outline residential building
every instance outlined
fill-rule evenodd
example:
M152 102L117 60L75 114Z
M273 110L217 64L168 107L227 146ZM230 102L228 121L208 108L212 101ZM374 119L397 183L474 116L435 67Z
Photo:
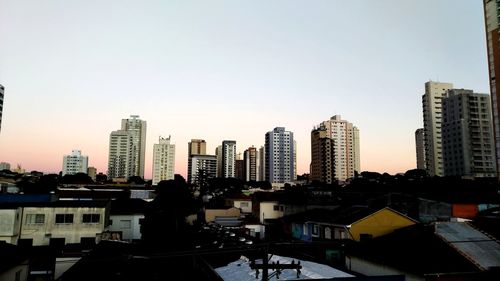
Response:
M11 166L10 163L4 162L0 162L0 171L5 170L10 170Z
M222 167L221 165L222 170L221 177L226 178L235 178L236 176L236 141L229 140L225 140L222 144Z
M245 167L245 161L242 159L237 159L235 162L235 178L240 180L245 181L246 176Z
M425 160L425 165L427 173L431 176L444 176L443 167L442 140L441 130L442 128L442 100L445 96L448 90L453 88L453 84L449 83L443 83L431 81L425 83L425 93L422 97L423 112L424 132Z
M82 155L80 150L73 150L71 154L72 155L66 155L63 157L63 161L62 174L63 176L67 174L69 175L73 175L79 173L87 173L88 167L88 156L86 156Z
M195 155L206 155L206 144L205 140L199 139L191 139L191 140L188 144L188 156Z
M499 99L500 91L500 83L496 84L496 77L500 75L500 37L499 33L500 31L499 27L500 7L499 3L495 0L484 0L485 27L486 33L488 57L489 73L490 89L491 95L492 115L495 138L495 147L496 167L500 167L500 97ZM500 179L500 174L497 170L497 175Z
M260 157L258 150L253 146L244 151L245 176L245 180L248 181L259 181L260 179Z
M420 169L425 170L425 155L424 134L424 128L420 128L415 131L416 155L417 169Z
M175 145L170 143L170 136L167 138L159 138L159 144L154 144L153 151L153 175L152 184L157 185L160 181L174 179L175 159Z
M333 140L334 146L334 161L335 179L337 180L344 181L355 176L355 174L360 172L360 147L359 132L358 128L351 123L345 120L342 120L340 115L335 115L328 120L321 123L318 127L323 126L327 132L327 136Z
M444 176L451 176L482 177L496 177L496 171L494 149L493 127L491 120L491 108L490 97L486 94L475 93L471 90L461 89L452 89L447 91L447 95L442 99L442 141Z
M311 133L311 164L310 177L311 181L317 181L322 183L331 184L335 181L336 177L335 170L335 151L334 140L330 136L324 124L322 124L318 127L313 129Z
M0 131L1 131L2 115L3 110L4 94L4 86L0 84Z
M120 233L121 240L126 241L136 241L141 239L140 224L141 220L144 219L144 215L147 204L146 200L138 199L125 199L123 200L112 200L110 208L110 223L106 229L107 230L113 233Z
M258 154L259 155L258 159L259 165L258 171L259 169L258 177L257 181L264 181L266 180L265 175L266 177L266 165L265 148L264 146L260 146Z
M123 178L127 179L132 176L137 176L144 177L145 148L146 142L146 121L141 120L138 115L131 115L129 119L122 119L121 129L117 131L113 131L110 135L109 153L108 162L108 178Z
M191 183L201 185L199 184L204 184L206 180L212 178L216 177L217 173L217 157L214 155L193 155L189 158L188 167L188 182Z
M191 174L192 170L192 164L193 162L191 158L195 155L206 155L206 144L205 140L199 139L191 139L191 140L188 144L188 182L191 183L194 179L195 177ZM217 168L216 170L216 177L217 175Z
M217 172L216 174L218 178L221 178L223 173L223 160L222 145L218 145L215 150L215 154L217 159Z
M293 181L296 177L295 173L294 144L293 132L289 131L286 131L284 127L276 127L271 131L267 132L265 136L266 177L265 175L266 180L272 183L284 183Z
M87 175L94 181L96 181L97 169L94 167L88 167L87 171Z
M48 245L54 243L59 243L63 244L89 242L95 243L105 228L108 218L108 202L100 200L62 200L64 201L25 203L2 203L0 207L0 215L1 221L5 222L0 231L0 239L12 244L25 243L35 246Z

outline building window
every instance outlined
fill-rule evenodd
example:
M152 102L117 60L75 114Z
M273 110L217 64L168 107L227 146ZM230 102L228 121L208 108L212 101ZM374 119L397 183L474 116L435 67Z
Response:
M314 235L318 235L319 233L319 226L317 225L313 225L312 230L312 234Z
M240 207L249 207L249 203L247 202L241 202L240 205Z
M82 219L82 223L99 223L100 221L100 214L83 214Z
M279 206L278 205L274 205L273 208L274 211L279 211Z
M73 214L56 214L56 224L69 224L73 223Z
M27 214L26 219L26 224L43 224L45 221L45 215L43 214Z

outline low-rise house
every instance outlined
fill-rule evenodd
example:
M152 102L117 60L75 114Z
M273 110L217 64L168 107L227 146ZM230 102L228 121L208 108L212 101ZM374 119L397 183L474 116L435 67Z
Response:
M241 225L240 217L241 213L240 209L235 207L231 207L224 209L205 209L205 222L209 223L212 222L219 224L223 226L237 226Z
M109 218L108 209L109 211L108 201L77 201L70 200L66 201L25 203L5 203L0 206L0 239L9 243L16 244L39 246L43 245L56 244L62 245L72 243L87 243L91 242L95 243L97 238L104 230Z
M363 206L353 206L345 208L340 207L334 210L329 210L315 209L284 218L283 221L288 227L293 238L306 241L321 240L348 239L358 241L369 239L390 233L397 229L416 224L418 222L388 207L376 210Z
M112 200L110 207L110 221L107 230L113 233L118 233L121 239L125 241L141 240L140 223L143 218L147 202L142 199L124 199L122 200Z
M239 208L243 214L248 214L252 213L252 200L250 196L242 195L235 197L226 199L226 206L229 206Z
M261 224L266 224L266 221L271 221L286 216L306 211L306 197L303 193L281 192L257 192L253 194L252 201L252 213L254 217L258 218Z
M500 244L494 239L465 222L438 222L426 225L418 224L397 230L387 235L373 239L365 243L350 244L353 248L346 250L346 267L350 270L366 275L397 274L404 274L410 280L498 280L498 269L500 265ZM489 279L490 273L496 275L496 279Z

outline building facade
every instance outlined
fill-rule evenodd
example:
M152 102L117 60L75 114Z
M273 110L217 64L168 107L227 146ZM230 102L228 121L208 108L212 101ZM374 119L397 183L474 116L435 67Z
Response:
M415 131L416 155L417 169L420 169L425 170L425 155L424 134L424 128L420 128Z
M293 133L290 131L286 131L284 127L277 127L272 131L267 132L265 136L265 148L266 170L265 179L271 183L284 183L294 181L296 178L295 170L294 143Z
M211 178L215 178L217 175L217 157L214 155L194 155L189 158L188 165L188 182L194 184L200 185L204 181Z
M205 140L201 139L191 139L191 140L188 144L188 156L195 155L206 155L206 144Z
M236 176L236 141L229 140L225 140L222 144L222 164L221 166L222 170L221 177L226 178L235 178Z
M117 131L113 131L110 135L108 165L108 178L123 178L127 179L132 176L137 176L144 177L145 148L146 142L146 121L140 120L138 115L131 115L131 119L122 119L121 129Z
M493 128L491 120L491 108L490 97L486 94L481 94L475 93L471 90L459 89L452 89L447 91L447 95L442 102L443 118L442 131L444 176L451 176L482 177L496 177Z
M160 181L174 179L175 161L175 145L170 143L170 136L167 138L159 138L159 144L154 144L153 151L153 175L152 184L157 185Z
M322 183L331 184L335 181L336 177L335 170L335 151L334 140L330 136L325 126L321 124L319 127L312 130L311 133L311 156L310 177L311 181L317 181Z
M425 160L425 165L427 173L431 176L444 176L443 166L442 143L441 128L442 130L442 100L445 96L448 90L453 88L453 84L449 83L443 83L431 81L425 83L425 93L422 97L423 112L424 132Z
M491 98L493 127L495 136L495 149L496 167L500 167L500 101L499 97L500 93L500 83L496 84L496 77L500 75L500 35L499 22L500 12L498 9L500 6L496 0L484 0L485 27L486 31L487 47L488 55L489 75ZM500 173L497 172L497 177L500 177Z
M245 180L248 181L259 181L260 179L260 155L258 149L253 146L244 151Z
M86 156L82 155L80 150L73 150L71 154L72 155L66 155L63 157L63 161L62 174L63 176L69 174L69 175L73 175L79 173L83 173L87 174L88 170L88 156Z
M340 115L335 115L328 120L321 123L318 127L322 126L326 129L328 137L333 140L334 146L335 179L337 180L344 181L355 176L355 174L360 172L360 147L359 132L358 128L351 123L345 120L342 120Z

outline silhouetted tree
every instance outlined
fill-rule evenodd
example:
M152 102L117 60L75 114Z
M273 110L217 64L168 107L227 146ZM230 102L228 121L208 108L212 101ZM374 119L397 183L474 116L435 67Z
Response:
M188 248L190 240L190 229L186 221L186 217L191 214L195 214L197 210L197 205L193 199L183 178L177 177L175 180L160 181L157 186L157 197L149 204L145 213L145 217L141 225L142 238L143 242L149 245L156 245L163 248L163 250L178 250Z
M127 183L141 184L145 184L145 182L143 178L139 176L132 176L128 178Z

